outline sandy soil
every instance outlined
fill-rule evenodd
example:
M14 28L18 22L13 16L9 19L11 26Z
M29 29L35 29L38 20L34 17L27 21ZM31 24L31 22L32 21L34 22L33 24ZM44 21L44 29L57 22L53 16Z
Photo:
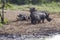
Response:
M23 13L27 15L29 15L29 12L28 11L24 11L14 10L5 10L6 14L5 12L5 19L6 17L9 21L9 24L7 25L3 25L2 29L1 27L0 29L0 33L4 33L15 34L15 33L18 34L35 34L33 33L40 34L44 34L48 33L46 34L53 33L60 32L60 14L58 13L54 14L50 14L50 16L53 20L51 22L47 22L45 19L45 23L42 23L34 25L29 22L31 21L16 21L17 15L21 13Z

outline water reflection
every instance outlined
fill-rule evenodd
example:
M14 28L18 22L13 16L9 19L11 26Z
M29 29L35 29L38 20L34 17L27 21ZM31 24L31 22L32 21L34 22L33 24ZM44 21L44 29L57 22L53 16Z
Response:
M56 34L58 33L54 34L50 34L50 36L42 35L35 36L33 35L23 35L11 34L0 34L0 40L60 40L60 34Z

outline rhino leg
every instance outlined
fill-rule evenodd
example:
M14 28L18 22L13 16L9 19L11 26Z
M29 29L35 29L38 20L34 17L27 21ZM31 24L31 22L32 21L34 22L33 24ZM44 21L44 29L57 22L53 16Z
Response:
M42 23L44 23L44 20L46 19L42 19Z

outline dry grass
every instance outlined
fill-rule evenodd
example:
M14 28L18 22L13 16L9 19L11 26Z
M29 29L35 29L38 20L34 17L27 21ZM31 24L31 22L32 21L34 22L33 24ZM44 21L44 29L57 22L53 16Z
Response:
M0 31L0 33L9 33L9 34L12 34L13 33L14 34L14 33L18 33L18 34L33 34L33 33L39 33L39 34L43 34L43 33L46 34L46 33L55 33L55 32L59 32L60 31L60 16L59 16L59 13L56 13L56 14L50 14L50 17L53 19L51 22L48 22L45 20L45 23L36 24L36 25L31 24L30 21L15 21L16 20L16 18L19 13L25 13L25 14L29 15L29 12L28 11L19 11L19 10L15 10L13 11L13 10L6 10L5 16L11 22L8 25L3 25L3 28L2 29L3 29L3 31ZM3 28L4 28L4 29Z

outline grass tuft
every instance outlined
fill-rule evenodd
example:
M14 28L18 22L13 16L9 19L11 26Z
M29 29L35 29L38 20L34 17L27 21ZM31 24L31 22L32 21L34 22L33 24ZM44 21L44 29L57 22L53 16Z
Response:
M1 23L1 19L0 22L0 27L4 24L8 24L8 21L5 17L4 22L5 23ZM1 17L0 16L0 18L1 18Z

